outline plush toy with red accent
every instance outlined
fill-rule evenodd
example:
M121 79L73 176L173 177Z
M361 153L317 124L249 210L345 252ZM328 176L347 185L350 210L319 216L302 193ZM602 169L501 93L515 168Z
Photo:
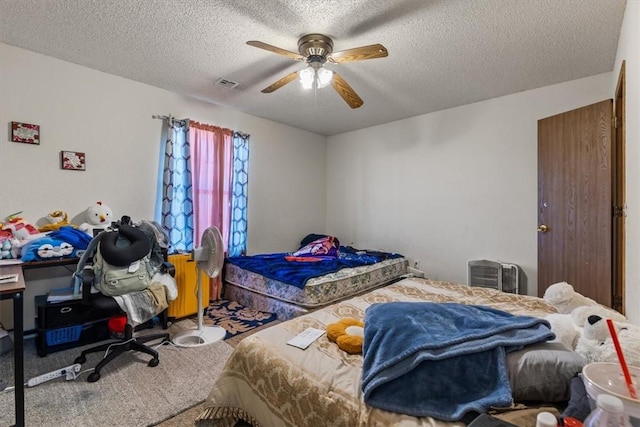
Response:
M4 229L11 231L13 237L21 241L29 241L44 236L33 225L27 222L21 217L17 216L21 213L12 214L8 218L8 222L4 224Z
M93 236L93 229L106 229L112 224L113 214L111 209L100 201L85 210L85 217L87 222L81 224L78 228L83 231L92 236Z

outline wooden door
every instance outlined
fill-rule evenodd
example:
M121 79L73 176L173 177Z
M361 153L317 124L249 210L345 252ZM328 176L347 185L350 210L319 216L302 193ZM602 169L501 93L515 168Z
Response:
M612 100L601 102L540 120L538 125L538 293L541 297L547 288L554 283L565 281L572 285L576 291L606 306L612 305L612 151L611 136Z

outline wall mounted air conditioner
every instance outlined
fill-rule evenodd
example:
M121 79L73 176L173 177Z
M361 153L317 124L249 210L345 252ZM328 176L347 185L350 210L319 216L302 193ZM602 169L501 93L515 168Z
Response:
M496 261L484 260L473 260L468 262L468 272L467 281L468 285L484 287L496 289L500 291L519 294L519 283L521 270L519 266L515 264Z

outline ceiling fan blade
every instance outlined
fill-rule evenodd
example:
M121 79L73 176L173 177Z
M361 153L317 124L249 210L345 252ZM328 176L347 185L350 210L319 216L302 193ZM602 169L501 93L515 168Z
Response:
M334 72L333 77L331 83L333 87L349 106L354 109L359 107L363 105L363 101L341 76Z
M263 93L271 93L285 85L296 79L298 75L298 70L287 75L271 85L261 91Z
M246 44L255 47L259 48L275 53L285 56L297 61L303 61L305 58L299 54L280 48L258 41L247 41Z
M341 63L386 57L388 56L388 51L382 44L375 44L373 45L366 46L334 52L327 58L329 62L337 63Z

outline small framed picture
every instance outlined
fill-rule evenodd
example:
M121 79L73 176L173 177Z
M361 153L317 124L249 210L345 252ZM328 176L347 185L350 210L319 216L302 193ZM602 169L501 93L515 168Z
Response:
M40 143L40 127L39 125L16 122L11 122L11 140L14 142L18 142L39 145Z
M85 153L72 151L61 151L61 168L67 170L75 170L82 171L86 170Z

